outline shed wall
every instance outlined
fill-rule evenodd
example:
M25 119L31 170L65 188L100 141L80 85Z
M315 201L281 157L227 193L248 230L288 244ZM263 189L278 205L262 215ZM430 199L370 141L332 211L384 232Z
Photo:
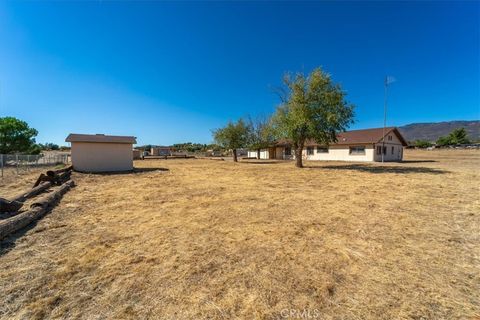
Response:
M132 144L114 143L100 143L78 142L71 142L71 154L72 164L75 170L87 172L103 172L124 171L133 170L133 161Z

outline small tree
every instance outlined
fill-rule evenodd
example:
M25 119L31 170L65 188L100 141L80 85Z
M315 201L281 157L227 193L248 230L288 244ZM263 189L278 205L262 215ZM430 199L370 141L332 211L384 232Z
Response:
M437 139L436 144L438 146L446 146L451 144L451 141L449 136L441 136Z
M278 135L291 141L295 152L296 164L299 168L303 167L302 152L307 139L312 139L321 144L327 145L336 141L338 133L344 131L353 122L354 112L354 106L348 103L345 98L346 94L338 84L333 83L330 76L318 67L308 76L301 74L291 75L287 74L284 79L285 88L279 93L283 103L277 109L273 119L274 128Z
M260 159L260 150L271 146L275 142L275 138L273 132L271 124L271 119L264 117L259 116L254 120L251 118L249 118L248 123L249 136L248 147L253 150L257 150L257 158Z
M465 128L459 128L455 129L449 134L450 140L452 144L466 144L470 143L467 132L466 132Z
M430 142L426 140L416 140L414 145L415 145L416 148L427 148L432 146L433 144Z
M43 150L50 150L55 151L60 149L60 148L57 144L51 143L47 143L43 144L39 143L38 146Z
M470 143L469 139L468 139L466 130L463 128L457 128L452 131L448 136L443 136L439 137L436 143L439 146L445 146L459 144L466 144Z
M40 149L35 143L35 138L38 133L34 128L30 128L26 122L13 117L2 117L0 120L0 154L17 153L37 153Z
M213 131L213 135L215 142L225 149L229 149L233 151L234 162L237 162L237 149L245 147L248 143L249 133L248 127L244 120L240 119L234 123L230 122L223 128L217 129Z

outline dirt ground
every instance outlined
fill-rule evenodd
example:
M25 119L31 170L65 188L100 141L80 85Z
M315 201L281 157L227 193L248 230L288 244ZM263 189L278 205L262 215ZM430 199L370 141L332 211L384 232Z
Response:
M2 241L0 249L0 319L56 318L103 319L271 319L303 318L336 319L470 319L480 316L480 152L473 150L418 151L405 150L405 163L373 164L331 162L306 162L306 169L296 169L292 162L251 161L247 163L191 159L183 160L148 160L135 162L137 173L110 175L74 174L77 186L66 194L57 207L34 226ZM0 184L0 196L7 194L16 182ZM33 178L25 176L26 185Z

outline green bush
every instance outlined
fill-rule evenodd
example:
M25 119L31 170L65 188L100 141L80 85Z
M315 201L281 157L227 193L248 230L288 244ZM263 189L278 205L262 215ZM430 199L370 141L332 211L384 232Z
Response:
M416 146L414 147L421 148L427 148L432 146L434 145L430 142L426 140L416 140L414 144Z

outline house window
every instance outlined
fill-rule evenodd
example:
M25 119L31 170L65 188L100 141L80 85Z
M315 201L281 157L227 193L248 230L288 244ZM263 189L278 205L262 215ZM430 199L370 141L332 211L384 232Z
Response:
M365 155L365 146L353 146L349 148L349 154L352 155Z
M387 151L387 147L385 146L381 147L383 146L377 146L376 149L376 153L377 155L381 155L382 153L382 148L383 150L383 154L385 155Z
M285 155L287 156L291 156L291 148L290 147L286 147L285 150Z
M390 134L388 137L389 142L390 141L392 141L392 136Z
M324 147L318 146L317 149L317 153L328 153L329 151L328 147Z
M394 146L392 146L391 149L391 153L393 156L394 152Z
M307 155L313 155L314 153L314 147L307 147Z

